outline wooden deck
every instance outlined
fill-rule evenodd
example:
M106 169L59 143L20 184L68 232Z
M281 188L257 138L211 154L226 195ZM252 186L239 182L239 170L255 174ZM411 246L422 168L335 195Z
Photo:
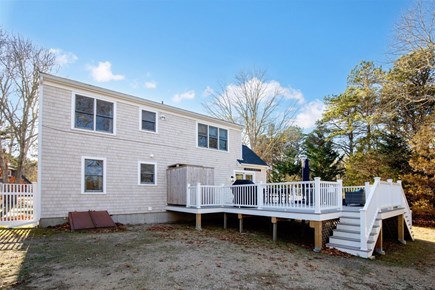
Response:
M365 201L364 206L343 206L343 188L341 182L324 182L317 178L312 182L302 182L282 183L235 186L213 186L205 185L188 186L186 197L186 206L178 206L168 205L165 210L196 215L196 229L201 230L201 217L205 214L222 213L225 227L227 222L227 214L234 214L238 216L240 233L243 231L243 218L247 216L260 216L270 218L273 225L273 239L276 240L277 234L277 221L282 220L300 220L309 221L310 227L314 229L314 251L322 250L324 238L329 238L328 246L351 254L366 258L371 257L374 251L382 252L382 220L397 216L399 241L404 242L404 232L406 227L413 240L412 225L412 213L409 207L400 182L394 183L390 180L385 182L376 177L374 184L356 187L360 189L364 187ZM324 223L331 220L338 220L339 227L334 230L334 235L325 237Z

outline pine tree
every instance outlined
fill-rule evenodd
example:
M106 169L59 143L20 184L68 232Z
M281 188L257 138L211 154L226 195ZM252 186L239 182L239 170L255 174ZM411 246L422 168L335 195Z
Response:
M331 181L342 175L343 169L341 163L343 156L334 150L332 141L329 140L326 134L327 133L323 125L318 124L317 128L311 133L307 137L304 144L306 154L309 160L311 175L313 177L319 177L324 180Z

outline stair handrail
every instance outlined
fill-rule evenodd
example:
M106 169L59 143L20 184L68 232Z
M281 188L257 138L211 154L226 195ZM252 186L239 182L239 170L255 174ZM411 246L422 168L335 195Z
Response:
M376 195L376 192L379 186L380 182L380 177L375 177L373 186L370 187L370 192L363 208L364 209L360 209L360 250L368 250L367 243L378 213L380 209L378 205L379 203L377 199L379 195Z
M404 208L406 217L406 214L409 219L411 224L408 223L410 222L406 219L405 218L405 223L407 226L412 240L414 241L415 238L414 237L412 230L412 211L409 206L405 193L402 186L402 181L398 179L397 183L400 187L402 195L402 207Z

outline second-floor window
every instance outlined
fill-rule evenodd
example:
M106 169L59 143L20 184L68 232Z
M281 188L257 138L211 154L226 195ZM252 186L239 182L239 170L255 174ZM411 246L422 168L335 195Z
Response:
M216 149L224 151L228 151L228 130L224 129L199 123L198 124L198 147L210 148L211 149Z
M157 132L156 112L149 111L145 110L141 110L141 129L145 131L156 132Z
M75 97L75 120L74 124L75 128L83 129L102 132L113 133L114 115L114 104L110 102L85 96L77 95Z

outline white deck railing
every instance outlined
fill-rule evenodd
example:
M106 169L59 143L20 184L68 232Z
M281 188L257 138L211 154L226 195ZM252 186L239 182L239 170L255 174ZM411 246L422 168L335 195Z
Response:
M35 222L37 218L36 215L36 202L35 195L37 188L37 184L0 184L0 226L4 226L11 227Z
M403 203L403 193L401 183L393 183L392 180L382 181L377 176L373 185L368 195L364 208L360 210L360 226L361 228L360 233L361 249L366 251L368 247L367 243L368 241L378 214L383 209L385 209L404 206Z
M195 184L197 185L188 185L186 198L187 202L186 206L200 208L217 206L221 207L228 206L245 207L263 209L280 209L284 210L293 209L300 209L319 213L323 210L342 209L342 185L341 181L335 182L329 182L321 181L320 178L315 178L315 181L299 182L271 183L246 185L220 186Z

